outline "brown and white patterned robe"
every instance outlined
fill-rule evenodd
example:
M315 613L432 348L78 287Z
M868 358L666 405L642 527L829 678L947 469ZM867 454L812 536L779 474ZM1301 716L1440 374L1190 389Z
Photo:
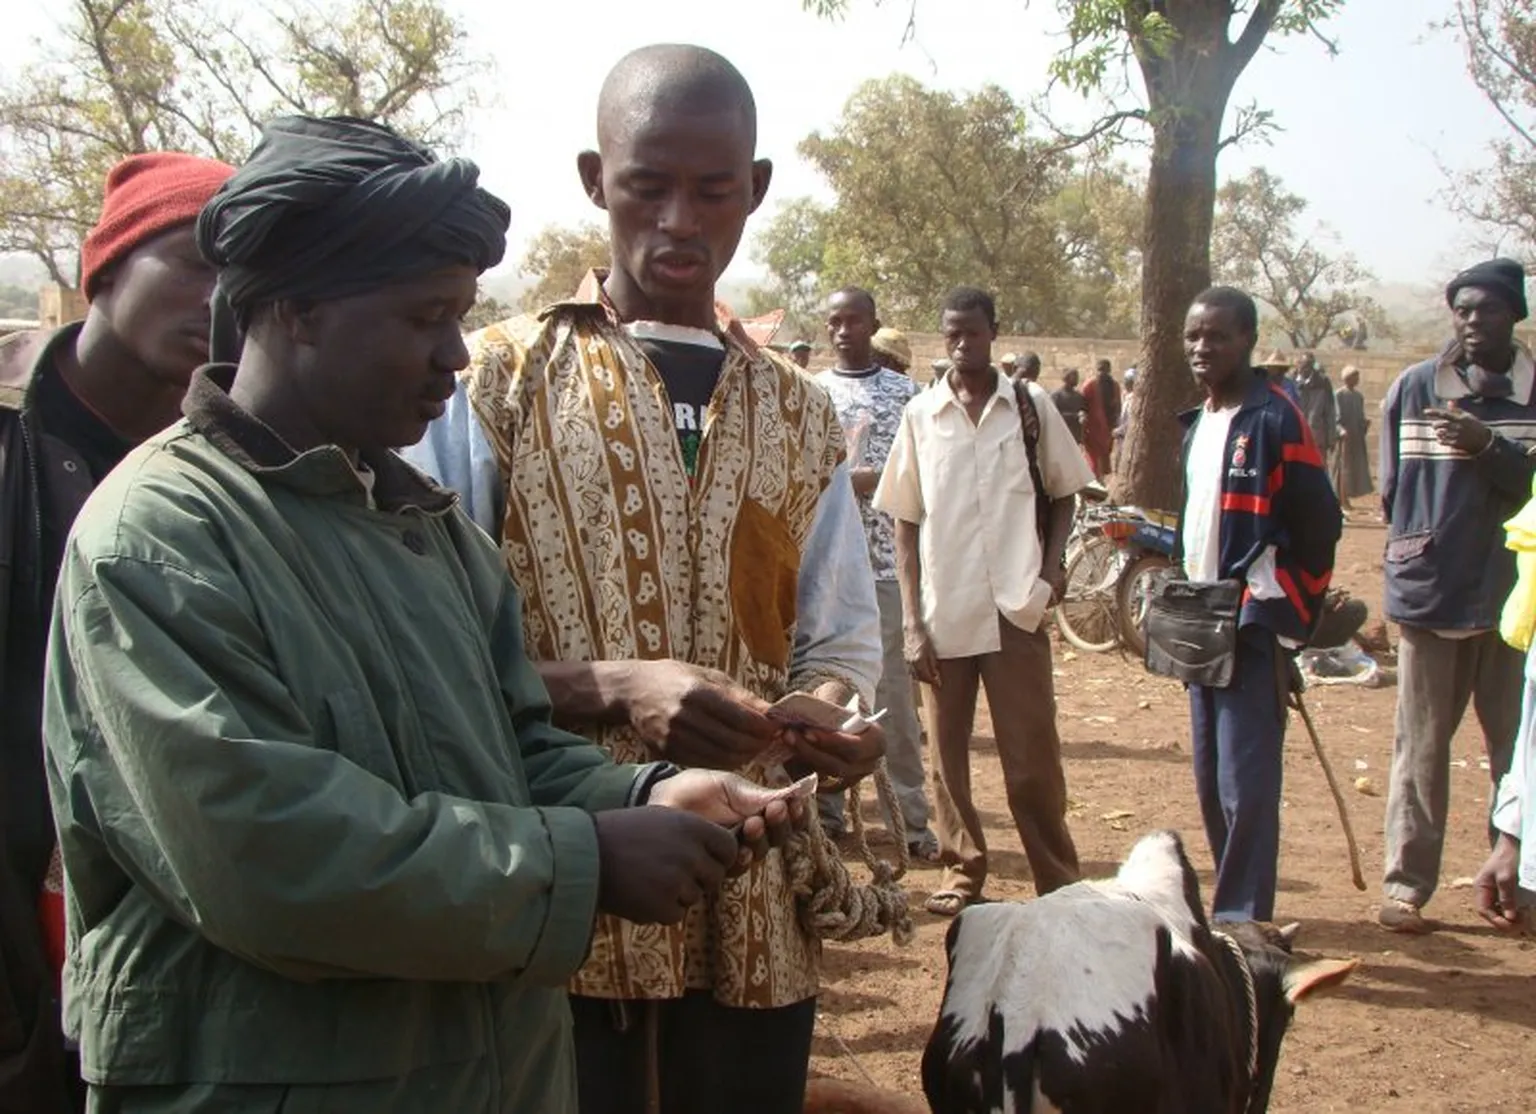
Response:
M694 482L689 481L662 380L601 295L600 275L592 274L574 300L490 327L473 337L465 387L506 481L503 551L523 599L528 653L542 662L673 658L722 671L768 701L836 678L858 690L860 679L822 667L801 671L792 664L799 569L819 500L844 452L831 400L806 375L754 345L724 311L719 325L727 356L708 408ZM779 1007L811 997L818 989L819 944L799 928L781 856L776 851L689 913L680 927L638 925L601 915L589 958L571 987L577 995L612 998L672 998L689 989L709 989L726 1006ZM601 726L585 732L622 762L654 759L630 728ZM754 764L741 772L762 783L782 776L782 767Z

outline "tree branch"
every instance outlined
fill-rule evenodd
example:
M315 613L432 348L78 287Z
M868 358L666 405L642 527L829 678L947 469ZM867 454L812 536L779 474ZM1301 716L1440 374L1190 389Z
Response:
M1285 0L1258 0L1237 40L1228 46L1226 63L1228 71L1234 80L1251 61L1268 35Z
M1257 108L1256 102L1239 108L1232 133L1218 141L1217 148L1218 154L1229 147L1236 146L1251 137L1263 137L1275 127L1271 110Z
M1461 0L1457 6L1457 14L1467 40L1469 55L1469 69L1475 83L1510 128L1529 145L1536 146L1536 139L1526 127L1516 119L1506 104L1500 82L1489 71L1489 63L1478 55L1479 50L1507 70L1506 81L1517 80L1524 83L1527 89L1536 88L1536 75L1523 65L1509 52L1498 45L1483 21L1483 10L1478 0ZM1468 6L1469 1L1473 15L1469 15Z

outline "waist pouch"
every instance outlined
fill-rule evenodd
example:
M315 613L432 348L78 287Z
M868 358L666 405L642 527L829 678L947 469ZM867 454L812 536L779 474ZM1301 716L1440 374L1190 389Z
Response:
M1145 665L1150 672L1198 685L1219 688L1228 687L1234 678L1239 627L1238 618L1244 584L1240 579L1209 582L1166 580L1156 590L1147 609Z

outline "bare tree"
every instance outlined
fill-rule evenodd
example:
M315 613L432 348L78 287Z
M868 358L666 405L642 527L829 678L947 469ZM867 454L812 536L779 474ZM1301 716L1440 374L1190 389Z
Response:
M1448 171L1447 196L1454 209L1486 231L1489 250L1529 254L1536 249L1536 3L1531 0L1457 0L1454 15L1445 25L1463 41L1470 75L1506 124L1506 137L1491 145L1492 165L1467 172Z
M464 29L436 0L285 0L286 6L254 11L165 0L71 0L42 57L0 88L0 251L25 252L41 261L57 284L74 285L77 247L98 214L103 180L111 165L129 154L174 149L236 162L244 158L264 121L281 113L344 114L379 120L434 145L450 142L460 133L466 111L475 103L475 80L489 64L470 55Z
M1373 303L1357 287L1373 277L1351 254L1331 254L1327 249L1328 229L1319 227L1309 236L1296 228L1308 205L1303 198L1286 190L1280 179L1261 167L1242 178L1230 181L1219 189L1212 245L1213 272L1217 279L1245 289L1271 309L1276 326L1296 348L1313 348L1359 316L1377 316Z

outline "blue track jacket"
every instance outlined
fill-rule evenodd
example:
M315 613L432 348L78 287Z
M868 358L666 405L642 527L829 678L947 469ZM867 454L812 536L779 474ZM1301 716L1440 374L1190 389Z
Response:
M1334 553L1343 526L1340 507L1307 424L1294 402L1260 372L1254 372L1254 381L1231 425L1222 481L1219 549L1221 578L1245 579L1249 569L1268 546L1274 546L1276 579L1285 598L1256 600L1245 591L1240 625L1260 624L1282 637L1305 643L1321 615L1323 597L1332 577ZM1194 432L1204 408L1198 407L1179 415L1185 430L1179 475L1183 484ZM1184 548L1182 512L1174 562L1182 564Z

